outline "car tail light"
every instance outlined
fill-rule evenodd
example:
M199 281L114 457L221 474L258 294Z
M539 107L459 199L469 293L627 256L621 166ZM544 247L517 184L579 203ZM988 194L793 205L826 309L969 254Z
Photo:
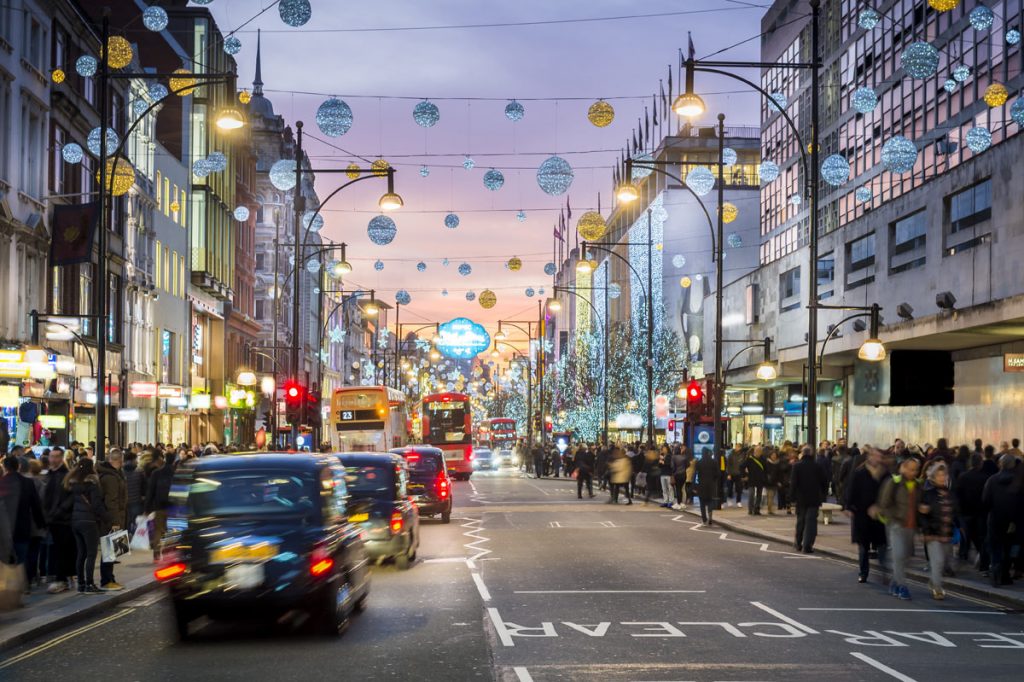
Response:
M311 555L310 572L312 576L319 577L329 572L334 567L334 559L328 555L322 547L316 547Z
M447 498L449 494L449 483L446 477L442 474L438 476L436 485L439 497L443 499Z
M173 563L167 564L156 569L153 574L158 581L164 582L183 575L186 571L186 565L182 562L178 561Z
M401 512L397 511L392 513L390 521L390 529L393 534L398 534L403 530L404 522Z

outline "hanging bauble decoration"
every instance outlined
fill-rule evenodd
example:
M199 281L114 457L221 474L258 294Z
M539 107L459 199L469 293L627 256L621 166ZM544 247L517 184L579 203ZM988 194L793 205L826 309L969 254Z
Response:
M237 54L241 50L242 44L239 38L235 36L229 36L224 41L223 48L226 54L233 55Z
M855 192L855 200L859 203L866 203L872 199L872 192L870 188L866 187L859 187Z
M992 145L992 135L988 128L981 126L977 126L966 132L965 141L968 147L972 152L979 153L986 151Z
M1010 108L1010 113L1012 120L1020 126L1024 127L1024 97L1019 97Z
M384 261L377 259L374 264L374 269L377 271L382 271L384 268Z
M908 172L912 170L916 161L918 153L917 149L913 142L902 136L893 136L883 144L881 155L882 163L889 172L900 174Z
M485 309L492 309L496 304L497 298L494 292L488 289L486 289L480 293L478 300L481 307Z
M466 300L470 302L474 301L476 299L476 295L475 292L471 291L467 291L465 295Z
M538 169L536 175L538 184L545 193L554 196L564 194L572 184L574 175L571 165L563 158L556 156L551 156L542 163Z
M428 100L424 100L415 106L413 112L413 118L416 124L424 128L428 128L432 127L438 123L440 118L438 106Z
M106 178L107 184L106 189L111 195L116 197L124 195L131 189L135 181L135 171L126 158L113 156L107 159L106 168ZM100 173L97 169L95 176L98 184L100 181Z
M417 263L416 268L419 272L425 272L427 268L427 266L425 262L421 261Z
M535 294L535 290L531 287L529 287L525 289L525 295L532 298Z
M609 283L608 290L608 294L609 298L614 300L619 298L621 294L621 286L617 283Z
M194 161L192 165L192 174L198 178L205 178L213 171L209 163L205 157Z
M871 8L866 8L859 13L857 21L859 27L868 30L872 29L881 21L881 15L875 10Z
M503 174L498 170L492 168L485 173L483 177L483 184L488 190L495 191L500 190L505 181Z
M866 114L873 110L877 105L879 100L878 96L872 88L862 87L854 91L851 100L854 109L859 113Z
M168 14L162 7L156 6L150 6L145 9L143 13L143 23L146 28L151 31L158 32L164 30L167 26L169 22Z
M849 163L841 154L832 154L823 161L821 167L821 177L829 184L835 186L839 186L846 182L849 178L851 170Z
M300 27L306 24L311 18L311 6L309 0L281 0L278 7L281 20L286 24L292 27Z
M124 38L120 36L111 36L108 40L108 46L107 63L110 68L115 69L121 69L129 65L134 55L133 49L130 43Z
M296 163L294 159L281 159L273 164L269 172L269 178L274 187L282 191L287 191L293 189L296 184Z
M92 154L99 157L101 153L101 131L98 126L90 131L87 137L87 147ZM105 129L105 151L108 156L114 154L119 144L119 138L116 132L110 128Z
M463 262L458 267L458 271L459 275L464 276L469 276L472 272L472 267L469 263Z
M988 106L994 108L1004 105L1008 99L1008 92L1006 87L1000 83L993 83L987 87L983 98Z
M734 248L739 248L742 244L742 238L739 233L734 232L727 235L726 241L729 247Z
M780 174L780 170L778 165L771 161L763 161L758 168L758 173L761 181L767 183L771 182L778 178Z
M521 270L523 264L521 259L517 256L514 256L508 260L506 264L507 269L514 272Z
M972 69L969 65L963 64L958 64L952 71L953 79L960 83L964 82L972 75Z
M462 164L465 170L472 170L475 166L475 161L468 155L466 155Z
M788 103L787 96L781 92L773 92L768 95L767 102L769 111L780 112L785 109Z
M602 128L611 124L614 119L615 112L612 106L607 102L603 100L598 100L589 107L587 116L589 121L596 127Z
M160 83L151 84L148 89L149 97L155 101L159 101L167 97L169 93L168 87Z
M522 120L525 115L525 109L522 104L515 100L511 100L505 107L505 115L508 120L515 122Z
M306 261L306 270L311 274L316 274L320 271L321 265L319 259L315 258L312 258Z
M733 148L725 147L722 151L722 164L728 167L736 164L738 160L738 154Z
M945 80L943 84L943 88L946 92L951 93L955 92L958 85L957 81L951 78Z
M1005 40L1007 44L1012 45L1017 45L1021 40L1021 32L1017 29L1008 29L1005 35Z
M332 97L324 101L318 108L316 115L316 122L321 132L328 137L339 137L348 132L354 121L353 113L349 105L341 99Z
M959 4L961 0L927 0L930 7L938 12L946 12L956 8Z
M396 292L395 299L398 304L403 305L409 305L411 302L411 297L408 291L404 289L401 289Z
M677 268L681 268L685 266L686 262L685 256L681 254L675 254L672 259L672 265Z
M722 211L723 223L728 224L734 222L738 216L738 207L730 202L725 202L722 206Z
M919 41L910 44L903 52L901 56L901 65L910 77L918 79L928 78L935 75L939 64L939 52L934 46L926 42Z
M319 210L308 210L304 212L302 219L302 225L304 230L315 232L320 232L324 225L324 218Z
M221 172L227 169L227 159L225 154L218 151L213 151L207 157L207 161L210 166L211 172Z
M242 222L246 221L249 217L250 213L249 209L245 206L238 206L233 210L233 215L236 220Z
M521 210L519 211L518 211L516 215L516 219L520 222L525 222L527 216L526 215L525 211Z
M374 244L383 246L391 243L394 239L397 233L397 227L394 221L390 217L383 215L378 215L371 219L368 224L367 233L370 239Z
M607 230L607 225L605 220L600 213L593 211L586 211L579 219L577 223L577 231L582 238L587 241L598 241L604 236Z
M557 268L553 262L549 262L544 265L543 272L549 276L553 276L557 272Z
M696 166L687 173L685 180L686 184L693 192L699 196L705 196L714 188L715 178L711 171L705 166Z
M991 9L983 5L978 5L969 13L969 21L971 25L975 30L980 31L988 30L993 25L994 19L994 14Z
M425 178L429 176L430 172L430 171L429 167L425 165L421 165L419 172L420 176Z
M84 156L83 148L79 144L71 142L64 145L61 150L62 157L65 162L71 164L76 164L81 162Z
M98 65L97 59L89 55L84 55L77 58L75 65L76 71L80 76L88 78L94 76L96 73Z
M181 68L173 70L174 76L170 77L168 83L170 90L174 92L177 96L182 97L191 95L198 83L192 72L187 69Z
M460 220L458 216L454 213L450 213L445 216L444 220L444 224L446 228L451 229L455 229L460 225Z
M692 279L688 276L683 276L680 280L680 286L683 288L689 288L692 284Z

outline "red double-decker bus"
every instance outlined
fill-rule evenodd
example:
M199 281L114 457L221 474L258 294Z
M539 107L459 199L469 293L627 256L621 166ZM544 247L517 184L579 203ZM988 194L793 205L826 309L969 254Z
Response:
M447 468L455 479L468 480L472 473L472 460L473 456L472 441L472 413L469 396L458 393L441 393L423 397L421 404L421 439L423 443L443 450Z

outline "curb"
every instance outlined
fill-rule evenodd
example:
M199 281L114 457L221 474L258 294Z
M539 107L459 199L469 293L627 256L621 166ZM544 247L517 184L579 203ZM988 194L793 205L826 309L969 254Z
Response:
M976 585L953 578L944 580L946 586L965 595L994 602L1015 609L1024 610L1024 595L1007 595L990 591ZM791 546L791 540L775 534L741 526L732 521L715 518L714 523L732 532L781 544ZM821 545L815 545L815 553L842 561L856 567L859 562L857 556ZM915 569L907 568L907 575L927 585L930 578L926 573ZM685 508L682 513L699 518L701 514ZM875 568L879 568L877 564L873 564Z
M111 593L109 597L97 600L85 607L62 614L4 638L0 639L0 652L5 652L52 632L59 630L103 612L152 591L159 587L159 583L150 576L135 579L138 584L132 586L128 586L122 591ZM94 597L86 596L81 599L97 599Z

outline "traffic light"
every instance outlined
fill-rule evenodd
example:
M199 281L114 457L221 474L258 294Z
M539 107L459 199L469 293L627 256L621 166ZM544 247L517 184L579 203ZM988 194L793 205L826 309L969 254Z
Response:
M687 415L690 420L703 414L704 398L704 391L699 382L695 380L689 382L686 390L687 410Z
M296 425L301 423L303 406L306 399L306 390L298 381L288 379L284 382L283 387L287 421L292 424Z

